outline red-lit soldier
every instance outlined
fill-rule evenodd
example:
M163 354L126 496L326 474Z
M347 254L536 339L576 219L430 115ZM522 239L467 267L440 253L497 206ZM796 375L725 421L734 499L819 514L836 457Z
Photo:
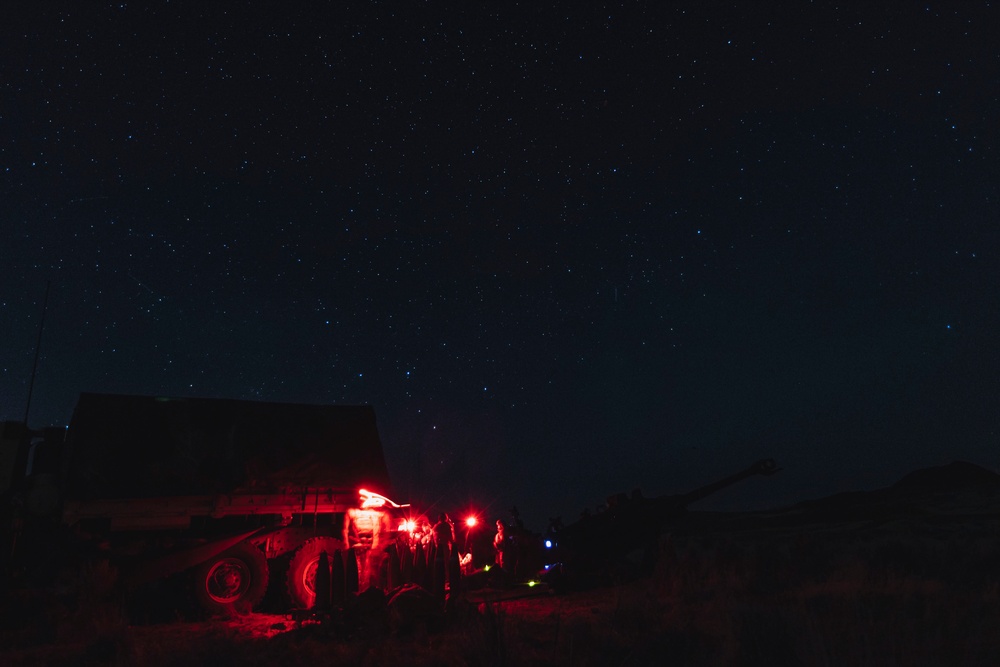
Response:
M380 534L385 513L379 509L385 504L385 498L362 490L361 494L361 509L350 508L345 515L343 534L343 540L346 548L353 548L356 555L359 568L359 588L363 590L377 583L377 558Z
M438 555L447 561L455 541L455 537L454 526L447 514L442 512L439 516L439 519L432 529L435 549Z
M504 566L504 553L507 546L506 527L502 520L497 520L496 525L497 531L493 540L493 545L496 552L495 561L496 565L503 570Z

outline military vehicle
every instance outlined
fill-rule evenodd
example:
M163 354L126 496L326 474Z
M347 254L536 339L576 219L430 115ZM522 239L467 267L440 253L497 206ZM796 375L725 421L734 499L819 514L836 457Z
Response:
M3 422L0 443L0 499L3 503L2 563L7 584L17 580L43 583L95 559L107 561L126 585L135 586L182 571L191 575L195 599L209 612L253 609L262 601L269 584L285 588L291 607L308 608L316 602L316 570L320 562L330 563L333 594L345 594L359 587L359 572L372 567L384 578L387 560L400 569L399 560L386 558L396 543L402 507L387 499L392 490L372 407L290 404L204 398L175 398L85 393L80 396L68 427L33 430L19 422ZM349 516L368 520L367 536L354 535ZM368 541L355 549L357 538Z
M563 526L560 519L552 519L543 540L545 567L540 577L555 590L590 587L650 573L659 555L661 537L678 524L691 504L755 475L770 476L780 470L773 459L763 459L739 472L684 494L663 496L647 499L638 490L630 494L620 493L609 497L602 511L594 513L585 512L577 522Z

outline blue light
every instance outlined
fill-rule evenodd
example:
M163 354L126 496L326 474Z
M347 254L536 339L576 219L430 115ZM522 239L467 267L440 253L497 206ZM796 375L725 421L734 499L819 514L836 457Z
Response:
M544 542L546 548L552 548L552 541L550 540L545 540L545 544Z

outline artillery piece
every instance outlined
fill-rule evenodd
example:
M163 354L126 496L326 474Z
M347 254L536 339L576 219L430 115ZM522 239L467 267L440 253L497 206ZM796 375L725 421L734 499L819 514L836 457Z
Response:
M690 505L752 476L771 476L780 470L773 459L763 459L739 472L686 493L646 499L637 489L631 496L621 493L609 497L605 510L595 514L585 513L578 521L564 526L559 519L552 519L544 540L546 566L543 577L555 590L603 585L618 579L642 576L651 573L658 557L660 536L678 523Z

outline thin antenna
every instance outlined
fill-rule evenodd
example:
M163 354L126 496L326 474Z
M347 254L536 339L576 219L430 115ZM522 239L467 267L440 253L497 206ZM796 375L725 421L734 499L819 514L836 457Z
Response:
M51 280L47 281L41 317L36 344L32 373L30 379L24 419L24 422L27 426L32 397L34 381L36 376L43 331L47 309L47 305L51 283Z

